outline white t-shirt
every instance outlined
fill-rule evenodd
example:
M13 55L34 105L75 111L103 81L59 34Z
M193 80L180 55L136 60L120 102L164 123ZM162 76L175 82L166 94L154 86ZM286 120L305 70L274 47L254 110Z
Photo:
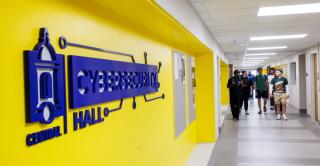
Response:
M274 77L274 75L269 75L268 78L269 87L270 87L271 81Z

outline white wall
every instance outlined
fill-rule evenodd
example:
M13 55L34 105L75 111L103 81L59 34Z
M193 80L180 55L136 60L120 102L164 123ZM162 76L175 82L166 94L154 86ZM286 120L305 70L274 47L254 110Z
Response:
M315 96L315 91L313 88L313 83L312 79L313 75L319 73L320 61L319 55L320 51L320 45L318 45L313 47L306 50L305 53L305 72L307 76L304 75L302 71L297 71L297 80L296 85L292 85L289 81L290 94L290 98L289 103L298 109L307 109L307 113L313 118L314 118L314 104L315 102L313 96ZM290 77L290 67L289 63L294 62L298 63L297 64L297 69L301 68L299 61L299 55L304 54L302 53L295 55L284 58L285 59L278 60L275 62L270 62L269 65L274 66L285 64L288 64L289 68L289 72L288 74ZM312 69L313 63L311 55L315 53L318 55L318 64L317 73L313 73ZM320 95L320 83L318 78L318 84L317 91L319 97ZM305 86L301 81L299 81L304 79L301 77L305 77L306 82ZM318 98L318 110L320 107L320 98ZM320 111L318 111L318 117L320 117ZM300 100L300 98L305 98L305 100Z
M307 111L310 116L314 116L312 115L314 108L313 103L315 103L314 99L313 101L313 97L315 94L315 92L313 88L313 83L312 78L314 73L312 71L312 63L311 55L315 53L318 55L319 55L319 46L316 46L311 48L306 51L306 72L308 75L306 78L306 82L307 82L306 86L307 102ZM318 67L319 67L319 57L318 59ZM318 92L318 97L319 95L319 91ZM319 72L319 68L318 68L318 72ZM320 108L319 105L318 108ZM319 82L318 85L319 86ZM319 87L317 88L319 89Z
M188 0L156 0L159 5L169 13L179 22L187 29L196 37L201 41L215 53L215 55L219 56L224 62L229 63L229 58L225 55L223 51L219 46L214 38L211 34L206 25L205 25Z
M300 97L303 97L301 96L300 95L300 81L299 81L301 77L304 77L304 75L301 76L299 71L298 70L300 67L299 59L299 55L305 54L303 53L299 53L299 54L291 56L289 56L283 59L275 61L276 62L270 62L269 66L270 65L273 66L277 66L285 64L289 65L288 66L288 78L287 78L289 82L289 94L290 92L289 104L290 104L296 108L299 109L305 109L305 105L302 104L304 103L300 103ZM291 71L290 67L290 63L293 63L291 62L296 62L296 70L297 68L296 75L296 83L295 85L290 82L290 75L291 75L290 71Z
M211 34L206 25L205 25L188 0L157 0L157 3L165 10L169 13L196 37L201 41L209 48L213 51L215 56L214 59L214 85L215 101L211 101L215 103L215 114L216 118L215 122L216 130L216 135L218 138L219 132L219 122L221 118L221 112L220 99L219 101L220 95L220 77L218 73L220 70L220 59L224 61L224 62L228 64L230 62L228 57L224 53L222 49L219 46L214 38Z

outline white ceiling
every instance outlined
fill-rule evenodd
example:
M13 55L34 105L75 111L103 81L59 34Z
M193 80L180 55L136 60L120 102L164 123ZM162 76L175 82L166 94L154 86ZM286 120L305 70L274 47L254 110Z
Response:
M283 50L257 51L252 51L247 53L272 52L278 52L271 60L281 57L297 54L308 48L320 43L320 13L294 15L274 16L258 17L257 14L260 7L265 7L300 4L313 3L319 3L320 0L189 0L192 4L194 8L205 23L210 31L226 54L230 57L235 66L240 67L245 52L247 47L256 47L273 46L288 45L288 48ZM300 39L279 40L261 41L250 41L249 37L257 36L301 34L306 33L310 34L306 38Z

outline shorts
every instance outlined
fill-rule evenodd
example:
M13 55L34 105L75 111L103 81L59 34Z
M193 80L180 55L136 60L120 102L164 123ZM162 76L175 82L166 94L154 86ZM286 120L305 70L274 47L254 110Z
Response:
M256 90L256 98L259 99L263 98L266 99L268 98L268 91L266 90Z
M287 104L286 103L287 98L286 93L273 92L275 93L273 93L275 105L279 105L281 103L283 105Z

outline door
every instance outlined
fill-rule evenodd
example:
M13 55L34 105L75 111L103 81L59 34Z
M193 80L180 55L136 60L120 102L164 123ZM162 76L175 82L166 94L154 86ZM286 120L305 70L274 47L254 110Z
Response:
M314 96L313 100L314 102L313 101L314 120L317 121L319 120L318 113L318 91L317 93L318 85L318 74L317 69L318 67L317 54L313 54L311 55L312 59L312 72L313 72L312 76L313 88L312 88Z

